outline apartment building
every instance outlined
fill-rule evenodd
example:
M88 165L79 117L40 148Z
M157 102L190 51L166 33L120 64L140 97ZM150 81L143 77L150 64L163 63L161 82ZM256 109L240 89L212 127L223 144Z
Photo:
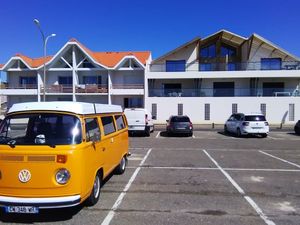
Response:
M7 85L0 89L0 95L7 95L8 107L17 102L43 101L45 96L46 101L77 101L110 104L117 104L123 107L144 107L144 93L144 73L146 61L151 59L150 51L136 52L95 52L90 50L75 39L71 39L53 56L48 56L45 58L31 58L22 54L17 54L9 59L7 63L1 65L0 70L7 72ZM46 75L44 80L44 78L44 62L46 66Z
M231 113L238 112L263 112L271 124L287 123L294 124L296 120L300 119L300 99L299 95L300 69L300 59L255 33L247 38L225 30L222 30L205 38L196 38L152 61L147 65L145 73L145 84L146 92L145 105L156 118L156 123L163 123L171 115L188 115L194 123L224 123Z
M44 58L30 58L22 54L18 54L9 59L4 65L0 65L0 70L7 72L7 85L0 89L0 95L7 95L7 103L8 107L17 102L38 101L43 101L45 96L46 101L79 101L112 104L120 104L123 108L132 107L145 107L156 117L155 123L163 123L172 115L188 115L194 123L200 124L211 123L222 124L233 112L261 112L265 114L269 122L273 124L293 124L300 119L300 89L300 59L257 34L253 34L249 37L243 37L226 30L222 30L203 38L196 38L154 60L151 59L150 51L136 52L93 52L75 39L69 40L55 55ZM45 85L43 75L44 61L46 66Z

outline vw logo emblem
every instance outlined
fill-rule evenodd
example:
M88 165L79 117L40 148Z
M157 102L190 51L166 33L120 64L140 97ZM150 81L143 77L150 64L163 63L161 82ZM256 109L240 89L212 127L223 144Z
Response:
M24 169L20 171L18 176L20 181L23 183L25 183L29 181L31 177L31 174L28 170Z

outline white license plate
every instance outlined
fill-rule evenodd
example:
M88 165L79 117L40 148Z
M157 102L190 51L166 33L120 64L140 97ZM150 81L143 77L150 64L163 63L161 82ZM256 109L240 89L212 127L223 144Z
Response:
M9 213L18 213L31 214L35 214L39 213L39 209L38 207L30 206L6 206L5 209L6 212Z

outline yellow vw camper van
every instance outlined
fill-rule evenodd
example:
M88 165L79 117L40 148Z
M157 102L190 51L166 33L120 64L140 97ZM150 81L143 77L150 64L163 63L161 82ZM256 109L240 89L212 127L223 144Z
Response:
M38 213L39 209L69 207L77 205L85 201L89 205L95 205L99 198L102 180L113 172L121 174L125 171L128 153L128 128L125 116L123 115L121 106L74 102L33 102L31 103L21 103L13 105L0 125L0 206L4 207L6 213Z

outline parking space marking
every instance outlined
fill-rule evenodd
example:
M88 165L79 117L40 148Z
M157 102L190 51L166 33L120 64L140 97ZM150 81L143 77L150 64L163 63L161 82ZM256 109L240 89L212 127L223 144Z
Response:
M161 133L161 131L159 131L155 138L159 138Z
M252 171L271 172L300 172L300 169L274 169L256 168L222 168L226 171ZM210 167L172 167L154 166L142 166L143 169L157 169L176 170L219 170L218 168ZM134 169L138 168L133 166L131 167L126 167L130 169Z
M263 220L267 225L275 225L275 223L267 217L255 202L250 197L245 194L245 192L233 179L218 163L215 159L213 159L211 155L205 150L202 151L208 156L208 157L216 166L231 183L246 200L252 207Z
M259 151L259 152L266 155L281 161L289 164L294 166L298 168L300 168L300 165L297 164L284 159L278 157L273 155L260 150Z
M125 196L131 185L134 181L136 177L141 169L146 160L150 154L152 150L151 147L147 152L143 159L132 175L125 187L117 199L109 212L101 224L102 225L109 225L115 214L115 212L121 203Z

